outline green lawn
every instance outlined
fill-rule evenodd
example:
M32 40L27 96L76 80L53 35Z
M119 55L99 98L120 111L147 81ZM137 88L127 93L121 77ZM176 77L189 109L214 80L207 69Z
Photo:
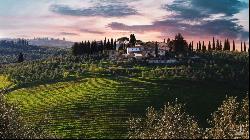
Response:
M127 124L126 122L130 116L144 116L145 110L148 106L153 106L157 108L168 102L174 102L178 97L177 102L186 103L186 107L189 113L196 116L202 126L206 126L206 119L222 102L226 95L235 95L241 97L245 96L244 90L235 88L235 87L224 84L205 82L193 82L186 80L168 79L164 80L154 79L147 80L143 79L122 77L118 78L103 76L104 77L92 78L84 78L78 81L60 82L52 84L47 84L34 87L18 89L6 95L7 102L18 104L25 117L28 122L42 126L46 129L64 138L127 138ZM46 116L49 121L45 125L40 122Z

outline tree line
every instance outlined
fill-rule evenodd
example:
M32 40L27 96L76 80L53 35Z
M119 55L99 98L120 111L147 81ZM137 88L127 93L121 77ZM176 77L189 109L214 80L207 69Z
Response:
M213 39L212 44L211 41L209 41L208 46L204 45L205 44L203 40L202 46L200 40L197 44L196 50L199 51L211 51L213 50L220 51L224 50L222 51L236 51L236 47L234 39L231 46L231 44L229 40L230 39L225 39L224 44L225 45L222 45L222 41L218 40L215 41L214 36ZM245 41L244 43L244 47L242 42L241 41L241 50L239 51L243 52L247 52L247 49ZM191 45L192 47L194 46L192 45Z
M86 41L82 42L84 41L77 43L79 42L74 43L74 45L72 47L72 54L76 56L79 55L87 55L100 54L104 54L102 53L106 50L114 50L116 49L116 45L117 41L112 38L107 40L106 38L103 40L99 41L95 41L89 42L91 41Z
M197 50L196 51L200 52L211 51L236 51L236 47L234 39L231 46L229 39L225 39L224 44L225 45L222 45L222 41L217 39L216 42L214 36L213 38L213 42L209 41L208 45L206 46L204 41L200 42L202 41L197 42L196 47L196 49L194 47L194 43L193 41L188 44L186 40L184 40L184 38L179 32L175 37L175 39L173 40L171 40L168 38L167 42L166 42L164 38L164 43L166 43L167 43L169 47L170 47L170 51L176 52L177 53L181 53L189 51L191 52ZM247 50L246 43L241 42L241 52L247 52ZM248 50L249 52L249 49Z
M225 45L223 45L221 40L216 39L216 42L214 36L213 38L213 42L209 41L208 46L206 46L204 41L199 41L196 46L196 50L194 47L194 43L192 40L189 44L179 32L175 37L175 39L171 40L168 37L167 42L166 42L165 38L164 41L170 49L170 52L180 53L196 51L198 52L213 51L236 51L236 47L234 39L232 45L232 47L229 39L225 39L224 44ZM72 46L72 54L76 56L79 55L88 55L99 54L103 54L105 50L116 50L116 46L117 42L116 39L114 42L113 38L107 41L106 36L103 42L103 40L99 41L87 41L76 43ZM118 41L125 41L125 40L129 41L129 46L134 47L135 47L136 43L139 43L134 34L130 34L130 39L126 37L121 37L123 38L118 39ZM247 52L247 50L246 43L241 42L241 52ZM155 53L157 57L159 48L158 43L157 41L154 46L155 46ZM123 46L119 46L122 47L117 49L122 50L120 49L124 50L127 48Z
M120 42L129 41L130 46L135 46L138 40L136 40L136 38L134 34L132 34L131 33L130 38L124 37L122 37L116 40L112 39L114 38L108 39L105 36L105 39L100 41L88 41L76 42L72 47L72 54L76 56L79 55L86 55L103 54L105 51L110 50L116 50L117 42ZM123 46L123 47L120 46L119 50L121 49L125 50L127 48Z

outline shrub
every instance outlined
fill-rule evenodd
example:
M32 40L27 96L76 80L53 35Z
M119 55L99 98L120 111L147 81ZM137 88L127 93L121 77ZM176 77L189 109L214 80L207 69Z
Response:
M7 103L6 102L3 95L1 93L0 96L0 139L32 139L51 138L56 138L56 136L53 136L47 133L40 128L36 128L32 126L25 123L19 112L17 107L14 106Z
M159 111L156 111L153 107L149 107L147 110L146 117L145 119L139 118L133 118L129 120L130 129L129 134L129 138L136 139L190 139L201 138L201 132L202 132L194 118L183 111L183 106L180 104L175 104L173 105L165 105L163 109Z
M183 105L179 104L170 105L170 104L164 106L164 108L157 112L152 106L147 109L146 118L132 118L128 120L129 126L129 133L128 137L132 139L194 139L198 138L211 139L249 139L249 99L248 95L240 102L238 102L236 97L229 97L224 100L222 105L212 115L211 120L207 120L212 127L206 129L200 128L198 123L194 119L194 117L188 115L183 109Z
M248 96L244 99L243 99L241 103L237 102L236 97L230 97L223 101L223 103L218 109L218 110L213 113L212 116L211 120L209 120L209 124L210 123L212 127L206 130L205 134L205 138L216 139L233 139L237 138L244 139L249 139L249 100Z

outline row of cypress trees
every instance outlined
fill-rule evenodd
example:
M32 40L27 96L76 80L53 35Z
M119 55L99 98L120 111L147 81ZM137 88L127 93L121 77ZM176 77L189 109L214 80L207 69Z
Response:
M102 54L104 50L115 50L116 48L116 43L117 41L112 38L110 40L105 38L103 42L103 40L99 41L91 41L93 42L87 41L83 42L83 41L79 43L74 43L74 45L72 47L72 51L73 55L77 56L78 55L87 55L98 54Z
M206 46L204 40L201 44L201 41L198 42L196 46L196 50L199 51L204 51L208 50L209 51L213 50L222 51L222 50L227 51L236 51L236 47L234 39L232 45L232 47L230 42L229 39L225 39L224 44L225 45L222 45L222 41L217 40L215 41L214 37L212 43L210 42L212 41L209 41L208 46ZM241 42L241 50L239 51L243 52L247 52L247 49L245 41L243 45L243 42ZM189 43L188 48L190 51L194 51L194 46L193 41Z

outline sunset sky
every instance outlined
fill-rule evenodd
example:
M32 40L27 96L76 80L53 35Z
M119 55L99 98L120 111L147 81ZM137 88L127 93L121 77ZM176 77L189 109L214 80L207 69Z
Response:
M153 40L160 41L168 37L173 38L176 33L181 32L187 40L211 40L212 36L223 39L226 38L234 39L237 41L245 41L249 42L249 0L0 0L0 38L20 38L47 37L62 38L64 37L68 40L76 41L87 40L97 40L102 39L106 36L116 38L124 36L129 36L129 34L134 33L138 39L145 41Z

